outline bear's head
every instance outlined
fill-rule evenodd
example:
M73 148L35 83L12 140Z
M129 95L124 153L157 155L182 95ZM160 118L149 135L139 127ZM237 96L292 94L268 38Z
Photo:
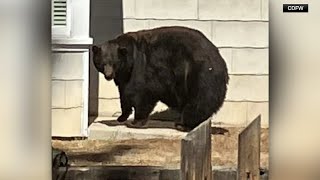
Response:
M128 56L128 48L124 46L120 46L119 44L114 42L108 41L108 42L98 46L94 46L92 47L93 57L93 61L95 66L98 71L104 74L106 80L110 81L110 80L114 79L117 72L118 71L122 68L130 68L125 66L129 66L128 61L129 57Z
M101 45L92 46L93 57L93 61L95 66L98 71L104 74L106 80L110 81L110 80L114 79L117 86L122 82L128 82L131 77L131 73L133 72L133 67L135 63L137 68L141 66L141 61L145 60L145 52L147 45L145 38L138 40L131 36L124 34L112 40L106 42ZM140 65L136 64L140 62ZM139 71L138 69L134 72Z

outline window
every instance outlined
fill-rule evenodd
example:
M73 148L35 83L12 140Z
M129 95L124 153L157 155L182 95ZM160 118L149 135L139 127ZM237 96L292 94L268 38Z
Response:
M52 37L55 38L66 38L70 36L70 6L70 0L52 0L52 18L51 16L52 22Z

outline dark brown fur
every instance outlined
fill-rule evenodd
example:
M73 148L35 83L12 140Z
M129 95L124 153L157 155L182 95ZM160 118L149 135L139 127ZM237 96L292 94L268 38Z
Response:
M95 65L99 71L105 74L109 74L107 66L112 68L113 73L112 77L105 77L109 80L113 77L116 84L119 88L121 102L122 114L118 119L120 121L125 121L131 113L133 107L135 110L135 123L145 124L156 103L160 100L171 108L175 109L181 113L181 119L175 123L187 130L192 129L208 118L219 110L223 103L226 95L228 81L229 79L226 64L216 47L200 32L196 30L184 27L164 27L147 30L126 33L97 47L93 47Z

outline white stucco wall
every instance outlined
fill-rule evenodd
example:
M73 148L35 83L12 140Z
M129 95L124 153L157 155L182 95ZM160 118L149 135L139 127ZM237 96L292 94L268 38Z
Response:
M242 126L246 125L255 118L258 114L262 114L262 125L267 127L269 118L268 111L268 88L269 69L268 64L268 0L173 0L123 0L123 28L124 32L134 31L162 26L177 25L185 26L197 29L204 33L215 45L219 47L221 53L227 63L230 76L230 82L226 100L222 108L214 118L214 122ZM99 106L98 110L99 116L110 116L118 112L121 112L118 92L113 82L107 82L100 73L99 80ZM155 109L155 111L161 110L167 107L160 103Z
M52 84L52 136L87 136L88 122L88 94L89 72L89 48L88 44L92 44L92 40L89 36L90 16L90 0L67 0L67 20L68 18L67 25L70 26L70 33L66 36L57 35L54 26L52 32Z

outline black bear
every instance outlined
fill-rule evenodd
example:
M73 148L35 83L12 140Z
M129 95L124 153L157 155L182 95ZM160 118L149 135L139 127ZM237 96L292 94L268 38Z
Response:
M162 102L172 109L174 109L181 113L181 118L175 122L177 129L185 131L191 130L217 112L223 104L226 95L229 78L226 64L219 51L201 32L191 28L176 26L171 26L126 33L119 36L100 45L92 47L93 55L93 59L96 69L103 74L108 81L113 79L119 90L122 114L118 119L119 122L124 122L132 112L133 107L135 114L133 125L145 125L158 100Z

